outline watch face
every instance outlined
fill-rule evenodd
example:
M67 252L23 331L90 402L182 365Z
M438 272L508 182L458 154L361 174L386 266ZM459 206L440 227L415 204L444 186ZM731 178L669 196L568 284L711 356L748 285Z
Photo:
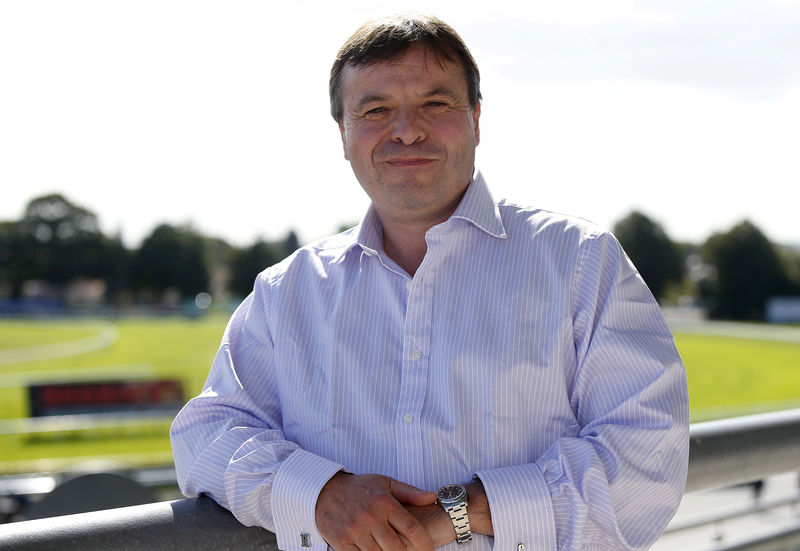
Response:
M460 500L465 493L465 489L462 485L454 484L444 485L437 493L439 499L443 502L452 502Z

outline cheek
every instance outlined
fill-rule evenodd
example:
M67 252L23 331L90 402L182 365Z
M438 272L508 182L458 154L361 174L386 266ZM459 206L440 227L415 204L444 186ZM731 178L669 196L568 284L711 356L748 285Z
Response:
M371 158L372 153L380 139L378 132L368 130L361 128L353 128L346 133L345 144L345 155L350 159L367 159Z
M458 144L466 146L473 146L477 145L478 139L478 128L473 122L472 117L465 118L461 117L457 117L448 120L440 122L438 135L439 139L445 143Z

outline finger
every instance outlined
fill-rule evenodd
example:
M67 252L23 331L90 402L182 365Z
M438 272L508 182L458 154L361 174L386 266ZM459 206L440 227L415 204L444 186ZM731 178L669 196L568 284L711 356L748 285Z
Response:
M356 543L357 551L385 551L379 543L374 539L372 535L367 534L367 536Z
M390 492L395 499L401 503L418 506L430 505L436 501L437 497L434 492L428 492L394 479L389 478L389 488Z
M414 551L433 551L435 546L429 534L420 521L412 515L406 509L402 509L389 517L389 522L396 532L400 539L405 539L405 546Z
M387 525L376 526L373 532L373 536L376 543L382 551L405 551L411 547L408 541L397 533L391 526Z

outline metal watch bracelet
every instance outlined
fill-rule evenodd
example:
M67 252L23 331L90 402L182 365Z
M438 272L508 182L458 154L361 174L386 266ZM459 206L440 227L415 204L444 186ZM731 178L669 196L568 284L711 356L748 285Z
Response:
M472 537L467 510L467 503L461 503L453 507L446 509L453 523L456 533L457 538L456 539L457 543L463 543L469 541L471 541Z

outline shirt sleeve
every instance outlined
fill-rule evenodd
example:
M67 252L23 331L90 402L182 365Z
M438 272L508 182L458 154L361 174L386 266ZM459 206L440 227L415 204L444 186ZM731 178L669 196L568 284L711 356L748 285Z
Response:
M570 402L579 425L578 435L559 439L534 463L478 472L489 502L496 550L636 550L649 548L669 522L678 506L684 490L688 464L688 396L685 371L670 330L649 290L613 236L604 232L584 241L573 287L573 330L576 359L575 377L569 389Z
M273 348L267 320L265 283L260 277L253 292L237 310L231 318L201 394L189 401L173 422L170 433L179 485L184 495L191 497L206 494L233 513L243 525L260 526L276 533L279 548L286 551L315 549L324 551L328 545L316 529L315 506L321 487L344 466L306 451L284 437L281 427L280 399L274 377Z

